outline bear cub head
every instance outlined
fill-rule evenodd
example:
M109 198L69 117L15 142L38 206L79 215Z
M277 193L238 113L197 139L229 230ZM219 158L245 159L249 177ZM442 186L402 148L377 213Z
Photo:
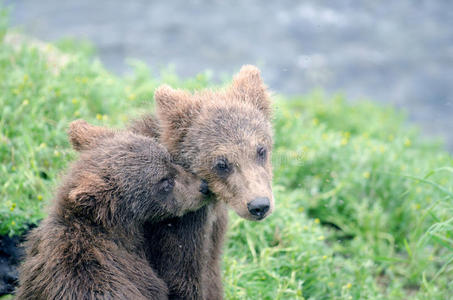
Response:
M168 217L181 216L187 212L196 210L206 204L209 199L209 192L205 184L198 177L185 171L180 167L172 163L170 156L166 149L150 138L134 134L127 131L116 131L102 127L90 125L81 119L70 123L69 136L73 148L80 152L80 158L73 166L68 178L69 181L60 192L65 200L63 207L65 212L70 211L78 217L88 218L92 222L108 227L123 226L141 226L148 220L158 221Z
M215 195L233 208L239 216L251 220L260 220L272 213L274 201L271 185L272 177L271 162L272 140L270 96L261 78L259 70L253 66L244 66L234 78L231 86L219 91L205 90L194 93L181 90L175 90L165 85L158 88L154 95L157 107L157 116L160 126L160 139L179 164L207 181L211 190Z

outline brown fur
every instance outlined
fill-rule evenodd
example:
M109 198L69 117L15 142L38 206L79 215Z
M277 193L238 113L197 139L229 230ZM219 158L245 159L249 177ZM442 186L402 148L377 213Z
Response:
M129 130L135 133L149 137L158 140L160 137L160 126L158 120L152 115L146 115L136 120L133 120L129 127Z
M181 216L191 211L198 210L206 204L207 198L199 192L201 180L172 164L168 152L161 146L149 138L128 132L118 132L90 125L83 121L72 122L69 137L75 149L82 150L79 160L75 162L59 189L49 215L39 226L31 232L25 245L27 255L20 271L20 285L17 291L17 299L168 299L168 288L164 281L160 279L150 266L146 258L143 227L145 223L153 224L172 217Z
M272 148L271 117L271 105L269 95L261 79L259 70L252 66L244 66L227 89L218 91L205 90L192 94L186 91L174 90L167 86L159 87L155 93L157 108L157 119L150 116L132 126L131 130L144 135L160 138L160 142L167 147L176 162L205 180L218 200L197 211L173 220L170 227L161 226L161 240L170 235L173 239L168 246L176 244L186 245L184 255L177 253L171 257L167 248L159 249L147 235L148 258L159 274L169 286L170 298L179 299L221 299L223 295L220 270L221 250L227 224L227 213L225 204L233 208L241 217L252 220L259 220L269 215L273 208L273 197L271 189L272 176L270 158ZM248 211L248 204L258 197L267 197L270 201L270 210L259 218ZM216 171L216 161L227 158L231 172L225 176ZM166 265L181 266L175 270L168 270L159 258L165 257ZM264 158L256 156L258 147L265 148L266 154ZM150 232L155 232L155 227L144 229Z

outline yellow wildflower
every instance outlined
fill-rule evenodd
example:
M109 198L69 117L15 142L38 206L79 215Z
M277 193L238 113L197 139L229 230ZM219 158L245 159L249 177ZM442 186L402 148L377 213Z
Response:
M99 121L100 120L102 119L102 115L98 113L97 115L96 113L96 117Z
M411 146L411 140L408 138L406 138L404 142L404 145L407 147Z
M136 94L132 93L130 95L129 93L128 99L132 101L136 99Z
M370 172L367 171L362 174L362 175L365 179L369 179L370 177Z

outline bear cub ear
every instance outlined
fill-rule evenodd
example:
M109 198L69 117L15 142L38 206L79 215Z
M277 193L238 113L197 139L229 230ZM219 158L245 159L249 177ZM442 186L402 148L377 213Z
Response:
M231 88L232 92L243 101L249 103L253 105L261 111L269 118L271 114L271 105L270 96L267 90L267 87L265 86L261 77L259 69L257 67L250 65L244 65L236 76L234 76L233 81Z
M85 121L80 119L70 123L68 133L69 139L72 146L75 150L80 151L91 149L96 143L100 138L114 135L114 131L108 129L103 127L91 125Z
M200 100L192 95L190 92L182 90L176 90L167 85L162 85L155 90L154 97L156 104L156 115L161 123L164 135L168 129L168 133L173 134L179 130L188 126L200 111L201 109Z
M159 117L163 117L163 119L170 119L174 118L187 117L191 110L196 106L196 102L191 93L187 91L174 89L167 85L162 85L155 90L154 97L157 107L157 114Z
M171 111L181 100L179 96L178 95L178 91L175 90L168 85L165 84L160 86L155 90L154 94L154 98L156 102L158 110L158 114L159 113L165 114Z
M195 118L201 113L201 100L187 91L181 90L176 90L167 85L162 85L155 90L154 97L156 104L156 115L160 125L161 141L168 149L172 153L178 146L182 137L190 126Z

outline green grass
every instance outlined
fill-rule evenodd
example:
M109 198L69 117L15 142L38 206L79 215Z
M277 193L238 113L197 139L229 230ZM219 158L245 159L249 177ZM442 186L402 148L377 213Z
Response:
M416 130L405 125L405 117L391 109L366 102L350 104L340 96L331 97L315 92L309 95L290 98L275 96L275 110L274 191L276 199L276 210L272 216L259 223L248 222L232 214L224 258L224 285L226 299L453 299L453 159L437 142L423 140ZM45 216L46 207L65 167L75 156L67 141L66 130L70 121L79 118L98 124L122 127L128 120L153 109L153 90L162 83L193 90L211 86L207 73L188 80L179 80L170 70L153 74L143 63L133 61L134 74L125 78L117 77L106 71L102 65L91 57L92 47L65 40L57 45L38 48L27 42L19 47L0 42L0 187L0 234L16 234ZM66 65L57 62L60 55L68 55Z

